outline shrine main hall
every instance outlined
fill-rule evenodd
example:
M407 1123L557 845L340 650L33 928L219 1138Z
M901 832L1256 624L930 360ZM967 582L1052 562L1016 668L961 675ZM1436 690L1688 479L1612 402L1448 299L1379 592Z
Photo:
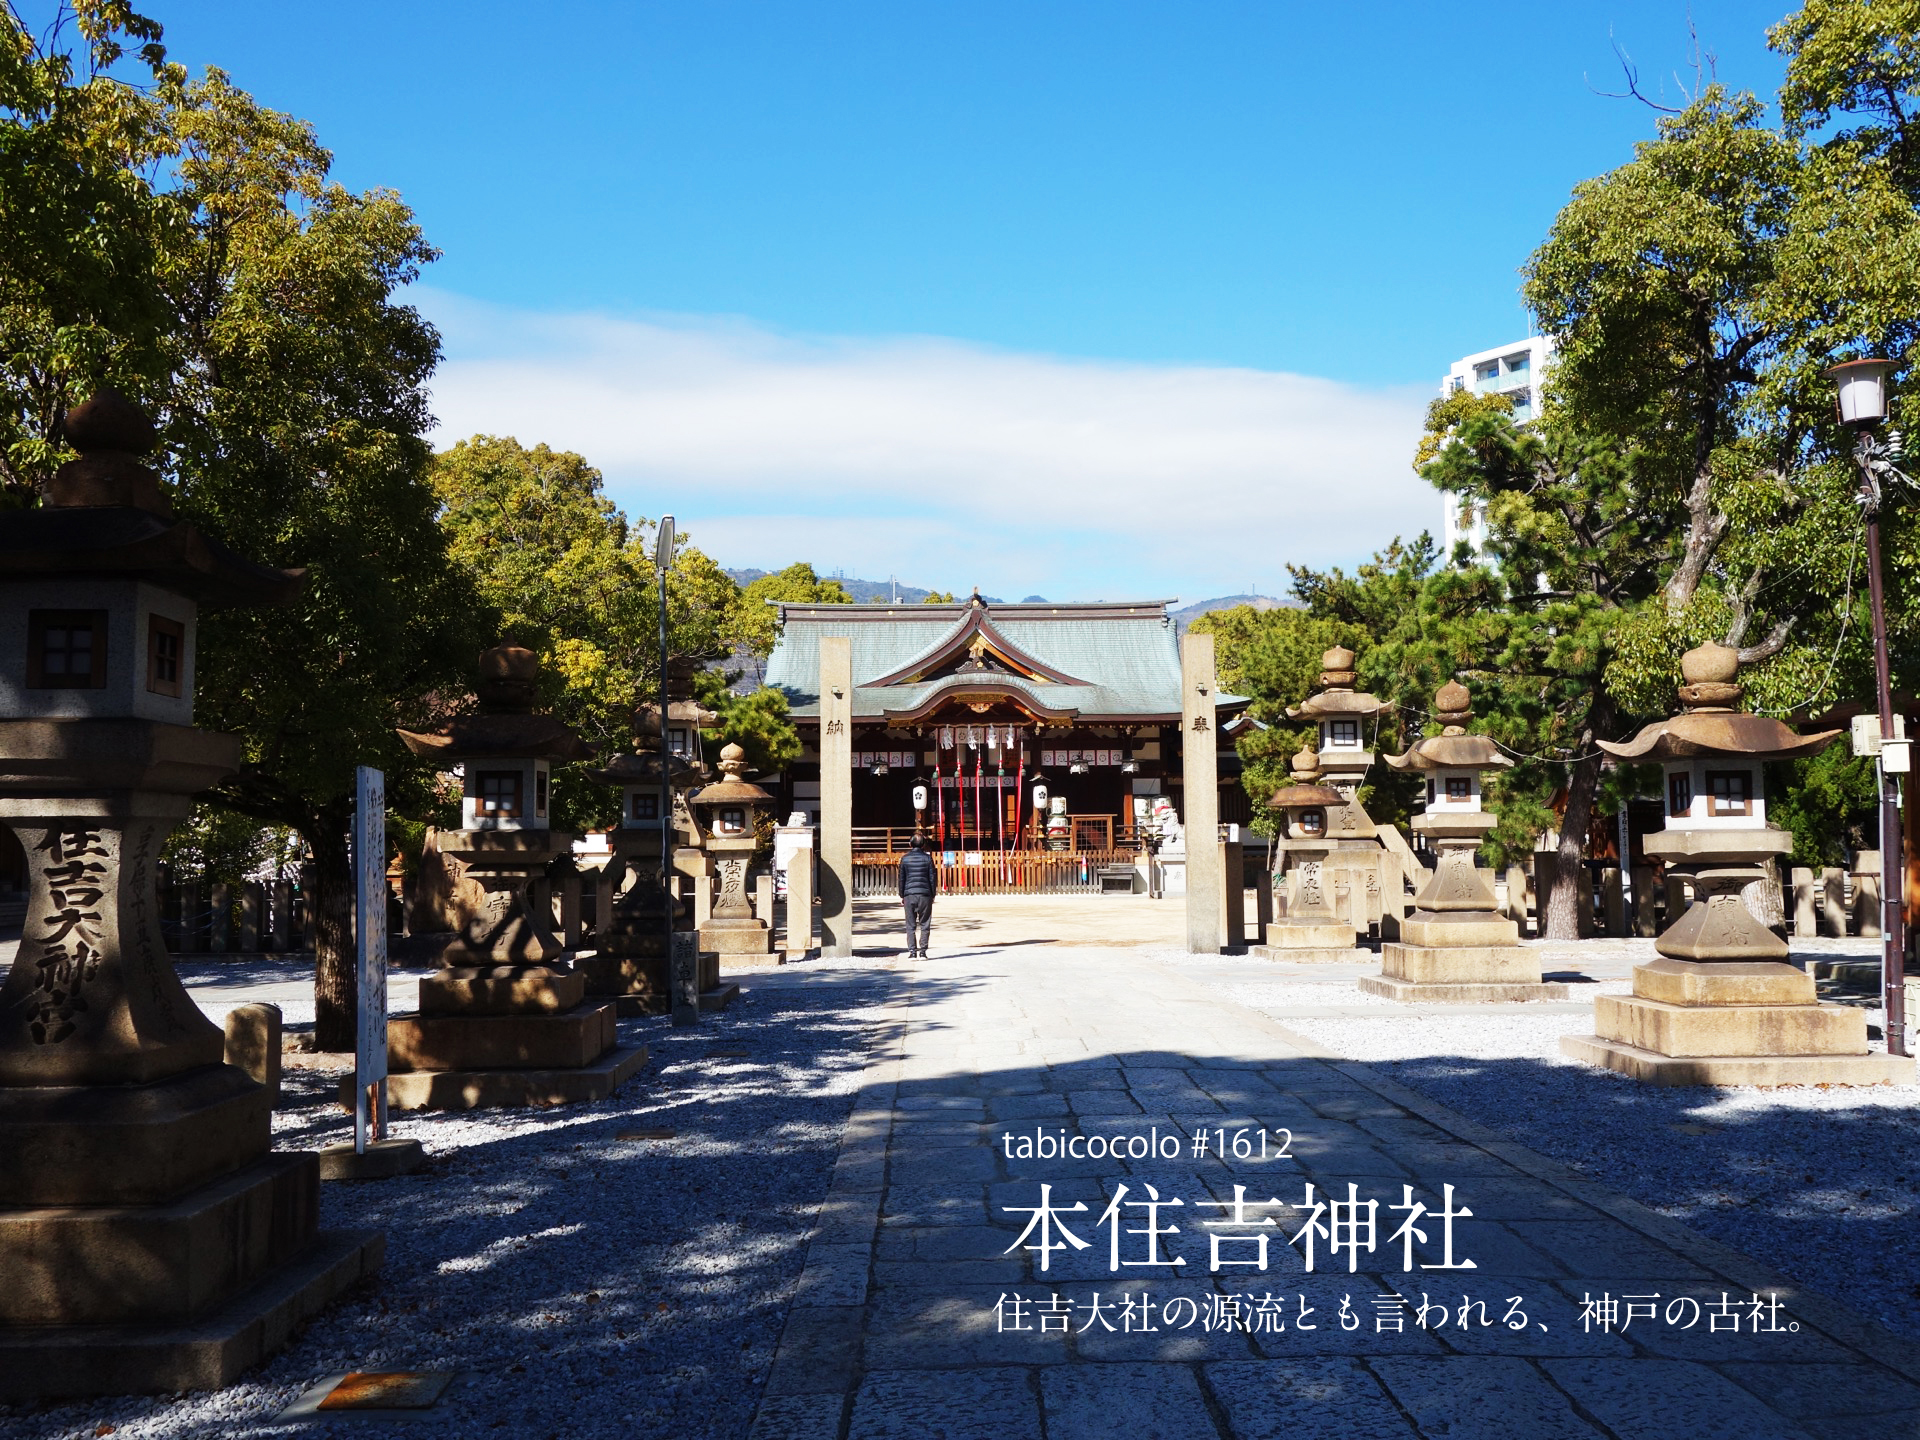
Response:
M782 636L768 663L766 683L784 693L806 749L777 781L783 816L798 811L820 823L821 643L833 636L847 641L851 683L845 711L851 736L853 850L875 858L904 850L918 823L949 864L980 863L978 856L1066 850L1083 855L1131 853L1163 799L1184 820L1181 661L1168 601L1065 604L988 602L976 594L968 602L924 604L787 604L780 607ZM1218 695L1215 724L1191 738L1217 747L1219 817L1228 822L1250 818L1231 741L1248 703L1240 697Z

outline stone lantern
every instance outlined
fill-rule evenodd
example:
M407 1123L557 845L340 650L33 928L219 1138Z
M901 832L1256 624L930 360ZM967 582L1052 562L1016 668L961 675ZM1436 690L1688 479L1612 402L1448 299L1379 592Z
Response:
M164 840L202 793L241 767L242 741L192 725L199 608L288 601L301 576L252 564L174 513L155 473L139 460L156 439L146 415L106 389L65 416L65 438L81 454L53 476L39 508L0 513L0 818L17 833L28 859L30 904L0 999L0 1402L220 1387L280 1347L296 1324L380 1264L379 1233L318 1231L318 1157L271 1150L272 1091L224 1059L224 1034L197 1009L174 972L157 920L154 867Z
M1366 936L1376 924L1383 939L1397 936L1404 887L1401 855L1386 848L1401 837L1382 833L1355 797L1376 756L1366 747L1369 722L1390 707L1372 694L1353 690L1355 653L1342 645L1325 651L1315 693L1288 713L1290 718L1311 720L1318 730L1318 784L1337 793L1337 803L1325 806L1325 835L1307 838L1322 854L1319 864L1346 896L1341 914L1358 936ZM1292 869L1295 841L1289 837L1279 845L1276 863Z
M603 769L587 772L590 779L622 788L621 824L607 836L612 857L600 875L596 951L576 959L576 968L586 977L588 994L614 999L622 1015L661 1014L671 1011L667 918L671 906L677 929L690 928L691 907L675 897L670 886L670 862L663 864L660 811L663 753L656 709L644 709L635 715L635 752L615 755ZM666 753L664 761L676 816L685 812L684 794L703 783L702 769L679 753ZM614 899L618 886L631 873L632 885Z
M1435 694L1436 713L1443 726L1441 735L1416 741L1403 755L1386 757L1391 768L1425 774L1427 790L1426 809L1411 824L1416 832L1428 836L1439 856L1433 875L1416 895L1414 912L1401 925L1402 940L1382 947L1383 975L1360 978L1360 989L1400 1001L1452 1001L1458 1003L1566 999L1566 985L1542 982L1537 953L1520 945L1517 925L1499 912L1490 874L1476 866L1476 851L1497 820L1482 808L1482 777L1512 764L1489 737L1467 733L1471 700L1465 687L1450 681Z
M1335 876L1326 863L1333 847L1328 835L1329 817L1348 802L1338 790L1322 783L1319 755L1310 745L1294 756L1290 764L1292 784L1278 790L1267 803L1280 814L1281 840L1287 857L1285 914L1269 923L1267 943L1258 951L1268 958L1301 962L1354 960L1356 934L1335 905Z
M722 778L690 795L687 803L699 818L706 835L705 847L715 863L718 881L711 918L699 927L699 949L704 957L711 951L723 965L727 956L759 957L771 954L771 928L765 918L755 918L747 889L749 867L758 842L756 821L773 802L773 796L744 779L745 751L737 744L729 744L722 749L719 765ZM708 988L704 974L701 989Z
M585 1001L585 979L566 963L566 951L555 934L546 871L555 858L570 851L574 835L551 828L551 767L591 757L592 750L556 717L535 712L536 657L523 648L503 644L481 655L477 710L434 733L399 732L414 754L463 767L462 830L429 834L441 853L464 862L465 913L459 932L440 957L438 973L419 982L419 1014L389 1020L389 1104L398 1109L456 1109L593 1100L607 1095L645 1061L645 1047L617 1048L614 1003Z
M1621 762L1661 764L1665 776L1666 828L1646 840L1646 853L1693 879L1695 901L1656 940L1660 960L1634 968L1632 996L1597 996L1593 1037L1563 1036L1561 1049L1572 1057L1659 1084L1761 1085L1911 1083L1915 1061L1869 1051L1865 1014L1856 1008L1818 1004L1812 976L1788 962L1788 946L1755 916L1741 895L1746 886L1771 879L1767 861L1792 851L1792 837L1766 823L1763 762L1812 755L1834 741L1838 730L1802 737L1777 720L1741 711L1737 651L1711 643L1683 655L1679 715L1646 727L1631 742L1600 744Z

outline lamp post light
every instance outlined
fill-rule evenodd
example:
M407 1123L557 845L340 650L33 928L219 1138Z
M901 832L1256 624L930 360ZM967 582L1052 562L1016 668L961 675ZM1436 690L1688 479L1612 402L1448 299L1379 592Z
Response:
M1885 481L1906 478L1897 467L1902 448L1898 430L1889 430L1884 440L1875 432L1888 418L1887 378L1894 365L1885 359L1867 358L1837 364L1823 373L1835 380L1839 420L1857 432L1853 455L1862 475L1858 498L1864 512L1881 745L1875 762L1880 793L1883 929L1883 997L1888 1054L1908 1055L1905 1010L1904 874L1899 776L1910 770L1908 745L1895 736L1878 528Z

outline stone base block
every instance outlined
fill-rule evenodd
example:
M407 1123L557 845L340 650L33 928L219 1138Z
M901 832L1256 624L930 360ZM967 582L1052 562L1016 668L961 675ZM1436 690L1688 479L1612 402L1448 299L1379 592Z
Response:
M1828 1085L1860 1086L1915 1083L1915 1059L1875 1053L1856 1055L1695 1056L1673 1057L1598 1036L1562 1036L1561 1052L1580 1062L1619 1071L1643 1082L1671 1086L1745 1086Z
M420 1142L414 1139L386 1138L370 1141L364 1153L357 1154L351 1141L325 1146L318 1152L320 1181L325 1182L353 1182L385 1179L416 1172L426 1166L428 1158Z
M1515 921L1490 912L1462 912L1455 914L1417 911L1401 921L1401 939L1409 945L1438 948L1518 947L1519 931Z
M1537 953L1522 947L1483 946L1439 947L1409 943L1387 943L1381 949L1383 976L1419 984L1541 984L1541 968Z
M699 931L699 949L717 953L723 966L730 957L761 957L772 953L772 933L766 926L757 922L745 924L702 926Z
M1372 959L1371 953L1351 942L1343 947L1284 947L1270 944L1251 946L1248 954L1266 959L1294 963L1355 963Z
M412 1016L388 1020L389 1066L395 1080L404 1072L426 1071L576 1068L587 1065L615 1045L616 1006L596 1001L559 1014Z
M1422 983L1386 976L1363 976L1356 983L1363 992L1405 1003L1475 1004L1541 1001L1564 1001L1570 999L1570 986L1561 982L1500 982Z
M1633 969L1633 992L1636 997L1684 1006L1809 1005L1817 1002L1815 982L1810 975L1785 962L1728 962L1706 963L1663 958Z
M222 1063L142 1085L0 1088L0 1207L157 1204L170 1201L260 1161L270 1151L272 1093L238 1069Z
M222 1388L287 1344L296 1327L362 1279L376 1274L384 1258L385 1236L377 1230L321 1232L303 1253L199 1321L177 1326L95 1326L0 1328L0 1403L64 1400L111 1395L150 1394Z
M1352 926L1343 921L1282 920L1269 923L1266 943L1251 953L1264 954L1268 958L1307 961L1339 957L1350 958L1357 947L1357 936Z
M387 1082L389 1110L461 1110L491 1108L540 1107L597 1101L611 1094L645 1063L648 1053L644 1045L612 1050L588 1065L561 1069L492 1069L425 1071L390 1075ZM351 1076L342 1081L340 1094L342 1109L350 1109L353 1101Z
M664 994L654 996L642 996L632 995L617 997L618 1014L623 1018L670 1014L672 1009L670 998ZM739 994L740 986L736 981L713 985L700 993L699 1008L704 1013L722 1010Z
M1836 1005L1801 1004L1791 1005L1685 1006L1634 996L1599 995L1595 999L1596 1036L1668 1057L1781 1056L1840 1056L1868 1054L1865 1012Z
M313 1154L279 1153L170 1203L154 1205L69 1206L0 1210L0 1326L188 1323L300 1253L318 1230L318 1166Z
M464 1015L553 1014L571 1010L584 999L588 983L581 974L544 968L474 967L442 971L419 982L419 1011L423 1016Z

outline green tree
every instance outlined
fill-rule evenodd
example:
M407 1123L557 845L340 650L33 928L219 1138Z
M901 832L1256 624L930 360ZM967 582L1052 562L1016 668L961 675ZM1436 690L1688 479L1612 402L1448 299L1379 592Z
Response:
M433 256L405 204L389 192L351 193L329 179L330 157L304 123L262 107L215 70L192 84L163 58L158 27L119 4L79 4L85 58L39 51L12 10L0 11L0 47L12 69L4 116L11 188L0 206L0 253L15 254L15 236L42 223L29 203L47 165L69 155L87 174L63 177L58 225L92 254L93 278L9 289L4 320L8 483L24 496L66 455L53 419L106 380L144 401L162 422L161 465L178 510L250 557L309 572L298 600L276 611L210 612L199 629L197 712L203 724L242 735L246 764L212 796L231 810L300 833L314 861L317 1043L331 1050L352 1045L351 877L345 845L356 763L380 765L396 805L432 782L395 739L395 725L430 723L435 702L471 663L480 604L461 573L448 566L426 479L426 380L438 358L438 335L415 311L392 298ZM152 85L140 90L111 77L125 38L137 40Z
M819 577L810 564L796 563L776 572L758 577L745 587L740 604L740 629L743 648L760 660L771 654L779 638L778 604L852 604L852 596L837 579Z
M433 479L452 556L499 616L500 635L535 650L543 660L544 702L605 754L629 747L635 707L658 692L658 585L653 562L653 524L627 518L605 494L602 476L580 455L500 437L476 436L435 457ZM755 600L785 589L780 598L847 598L837 582L802 579L803 565L754 581L745 594L713 560L695 547L681 544L667 578L669 652L708 663L767 644L772 608ZM767 690L734 697L727 688L733 674L709 671L696 675L696 697L721 713L721 743L738 739L758 769L776 769L799 752L797 734L786 720L784 699ZM617 823L618 795L573 771L554 777L555 822L573 829Z

